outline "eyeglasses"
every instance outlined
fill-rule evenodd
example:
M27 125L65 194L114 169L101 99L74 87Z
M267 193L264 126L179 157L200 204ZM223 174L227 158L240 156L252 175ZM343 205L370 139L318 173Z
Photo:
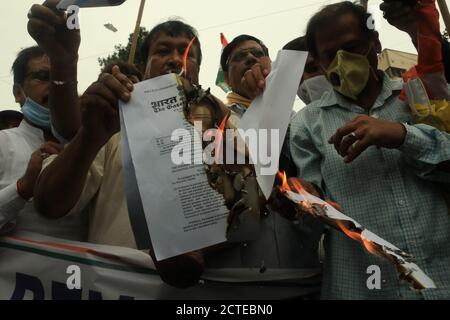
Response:
M238 52L228 59L226 64L228 65L231 62L238 63L244 61L249 53L250 53L256 58L260 58L267 55L266 54L266 53L260 49L256 48L249 48L251 49L246 49Z
M41 70L39 71L31 72L27 74L27 78L30 77L30 79L35 80L46 82L50 81L50 72L47 70Z

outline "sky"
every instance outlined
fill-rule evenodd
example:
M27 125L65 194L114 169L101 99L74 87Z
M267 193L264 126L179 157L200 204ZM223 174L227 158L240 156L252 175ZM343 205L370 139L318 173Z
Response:
M309 18L324 5L341 1L305 0L280 0L276 1L242 0L213 1L209 0L181 0L161 1L147 0L141 25L149 29L169 18L178 17L198 29L204 58L200 73L200 82L204 88L211 87L213 93L221 98L226 95L214 85L219 64L221 49L219 35L222 31L230 41L236 36L243 33L255 36L263 41L269 49L273 60L276 56L278 51L289 41L299 36L304 35ZM81 40L78 69L78 88L80 95L93 82L97 79L100 69L97 58L107 56L114 51L114 45L127 43L129 34L134 31L140 0L128 0L119 7L85 8L80 11ZM11 66L17 54L21 49L36 44L27 32L27 14L32 5L39 2L35 0L6 0L0 15L1 40L0 59L0 110L12 109L19 110L19 105L15 103L12 91L13 84ZM389 25L382 17L379 7L382 0L369 0L369 10L375 14L377 28L383 48L393 49L416 53L408 35ZM119 31L113 32L103 26L107 23L113 24ZM304 104L296 98L295 110L301 108ZM446 0L449 6L450 0Z

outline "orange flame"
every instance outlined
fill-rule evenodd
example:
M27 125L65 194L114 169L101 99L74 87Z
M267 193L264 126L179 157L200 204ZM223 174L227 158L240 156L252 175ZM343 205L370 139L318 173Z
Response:
M361 236L359 232L353 231L347 228L343 222L339 220L336 220L336 223L338 226L347 236L356 241L362 242L362 240Z
M368 252L372 254L377 255L378 251L374 243L369 240L362 237L360 232L350 230L341 220L336 220L337 226L350 238L354 240L362 243ZM306 199L307 192L298 179L291 179L292 189L287 182L286 172L278 172L278 176L282 179L283 183L281 189L282 192L285 192L287 190L299 193ZM308 205L309 203L307 200L305 204ZM308 210L305 211L308 212Z
M184 75L186 79L187 77L188 72L187 61L188 55L191 48L196 38L195 36L189 43L184 53L183 59L184 71Z
M336 219L336 223L341 230L350 238L363 244L366 250L372 254L377 255L378 251L375 246L370 240L366 239L361 236L361 233L354 231L348 229L342 221Z
M282 185L280 190L283 192L289 191L297 193L302 195L304 199L303 204L304 206L309 208L311 207L311 203L306 199L308 199L306 190L304 188L298 179L291 179L290 181L292 185L292 186L287 182L287 178L286 173L285 171L281 172L277 172L280 179L282 179Z
M221 149L223 138L223 132L224 134L226 124L229 116L229 114L226 114L224 118L222 120L219 126L218 131L216 144L215 153L215 160L217 164L219 161L220 154L222 150Z
M222 46L222 48L225 48L228 44L228 42L226 38L223 33L220 33L220 39Z
M300 194L306 199L307 199L307 193L305 189L302 185L298 179L292 179L291 181L293 185L294 192L296 192Z
M292 191L288 183L287 182L287 178L286 173L287 172L283 171L284 172L278 171L277 175L282 181L281 192Z
M378 253L378 251L374 243L367 239L363 238L362 237L363 244L367 251L373 254L373 255L377 255Z

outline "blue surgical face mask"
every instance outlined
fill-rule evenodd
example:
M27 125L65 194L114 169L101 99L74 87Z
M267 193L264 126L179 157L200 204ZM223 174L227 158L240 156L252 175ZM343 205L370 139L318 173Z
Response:
M21 110L25 118L29 120L33 124L41 128L51 129L50 113L48 109L37 103L28 97L22 107Z

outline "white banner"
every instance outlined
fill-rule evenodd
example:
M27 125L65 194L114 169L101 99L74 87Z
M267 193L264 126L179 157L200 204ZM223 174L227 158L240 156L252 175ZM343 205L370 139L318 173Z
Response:
M163 283L156 271L149 255L141 251L125 248L90 244L63 240L30 233L21 232L10 236L0 237L0 299L5 300L43 300L67 300L72 299L76 300L87 299L93 300L104 299L152 299L179 298L183 291L170 287Z
M153 262L148 254L138 250L71 241L25 232L19 232L9 236L0 237L0 300L115 300L140 299L193 300L200 299L205 300L218 299L222 300L239 299L280 299L294 297L301 293L301 287L283 286L263 286L259 281L267 280L267 276L258 277L259 272L255 271L249 276L251 269L228 269L206 270L204 275L208 280L201 280L199 284L188 289L177 289L164 283L155 270ZM298 277L298 271L285 270L279 275L280 270L273 270L274 274L267 272L274 279L280 279Z

